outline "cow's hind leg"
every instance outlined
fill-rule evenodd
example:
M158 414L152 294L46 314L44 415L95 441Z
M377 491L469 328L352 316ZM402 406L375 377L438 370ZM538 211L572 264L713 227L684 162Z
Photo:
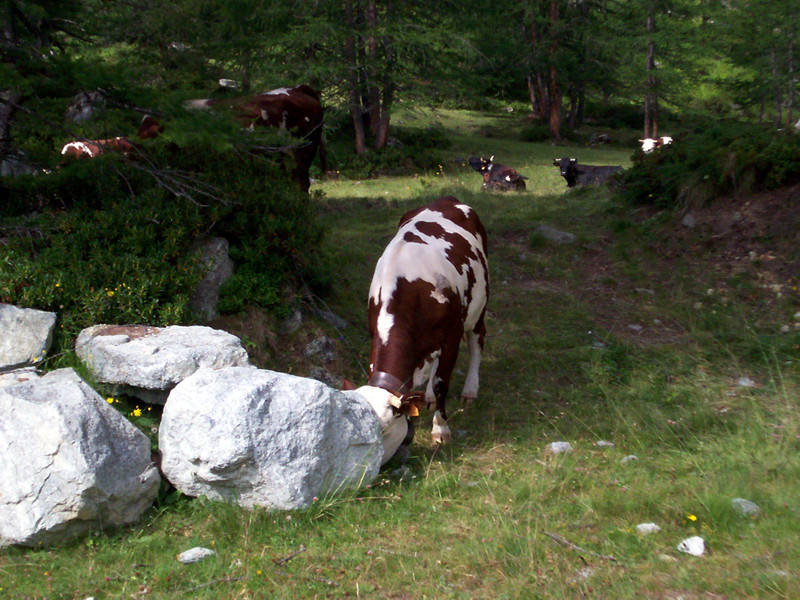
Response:
M436 402L436 410L433 417L432 436L433 442L439 444L450 443L451 433L448 425L445 405L450 379L456 360L458 352L458 345L461 335L459 334L443 349L436 367L431 373L431 380Z
M461 395L462 401L469 404L473 402L477 399L479 387L479 369L481 361L485 335L485 328L483 316L481 317L473 330L467 332L466 336L469 353L469 364L468 371L462 391Z

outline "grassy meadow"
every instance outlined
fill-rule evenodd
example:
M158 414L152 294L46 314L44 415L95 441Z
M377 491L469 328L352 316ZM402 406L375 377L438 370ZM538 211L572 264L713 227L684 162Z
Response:
M369 489L324 499L305 512L272 513L168 495L135 528L97 533L63 548L5 549L0 554L0 598L153 598L232 599L325 598L447 599L451 598L614 599L800 598L800 414L800 332L793 315L800 310L797 275L763 286L768 261L744 260L734 268L715 259L700 230L685 233L679 215L619 206L607 189L569 190L551 160L568 154L585 163L629 165L634 146L559 146L519 141L520 113L487 114L465 111L417 111L396 117L406 127L442 126L454 142L438 171L363 181L337 179L313 184L311 194L327 232L323 248L335 270L332 293L316 300L352 324L339 332L309 316L303 330L277 347L303 343L311 328L339 338L342 374L363 382L369 347L364 312L373 266L404 211L448 193L477 209L488 231L491 290L479 400L462 409L456 401L467 368L464 347L451 387L452 445L436 448L429 442L430 414L424 414L407 466L390 463ZM525 193L490 194L480 191L481 177L464 164L467 157L484 153L530 177ZM194 565L180 565L175 555L194 546L213 548L219 554ZM541 223L575 235L574 244L554 245L533 231ZM706 553L697 557L677 551L679 542L696 534L705 539ZM263 366L305 374L289 357L273 350ZM735 497L753 501L762 509L758 516L741 516L730 503ZM569 441L573 452L548 454L548 443ZM657 533L640 535L635 526L651 522L661 527Z

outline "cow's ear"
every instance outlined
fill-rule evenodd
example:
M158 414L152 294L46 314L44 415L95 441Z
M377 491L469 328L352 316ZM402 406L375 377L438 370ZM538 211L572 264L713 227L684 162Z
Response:
M572 163L576 163L577 161L577 159L575 158L570 158L570 162Z
M553 165L556 166L560 166L560 160L558 159L553 159Z
M357 389L357 386L347 378L343 378L342 380L341 387L342 390L347 391L353 390Z

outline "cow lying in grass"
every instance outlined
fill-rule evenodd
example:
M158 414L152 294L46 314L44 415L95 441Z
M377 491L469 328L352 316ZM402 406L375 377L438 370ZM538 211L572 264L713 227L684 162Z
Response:
M522 191L526 189L525 179L528 178L519 174L515 169L499 164L493 163L494 155L488 160L482 157L470 157L469 162L473 169L482 174L484 183L481 189L488 190L501 191L516 190Z
M445 443L450 439L445 403L462 336L466 338L470 355L468 371L461 396L466 400L476 400L479 386L479 368L485 333L484 318L489 291L485 230L474 210L451 197L442 197L423 207L406 213L400 220L398 232L388 245L377 263L369 293L368 317L372 340L369 382L357 390L371 405L381 421L384 438L384 462L392 457L403 441L409 444L414 433L408 419L416 416L420 405L436 405L432 434L434 442ZM411 391L427 381L425 393Z
M605 182L616 173L623 171L622 166L601 166L579 165L576 158L563 157L559 159L554 159L553 165L559 167L561 176L565 179L569 188L579 185L600 184Z

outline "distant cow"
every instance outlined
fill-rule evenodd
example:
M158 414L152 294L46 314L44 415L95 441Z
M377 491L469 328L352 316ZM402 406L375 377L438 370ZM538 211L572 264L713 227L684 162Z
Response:
M126 154L134 150L135 146L124 137L116 137L112 139L76 141L70 142L63 146L61 153L64 157L83 158L94 158L106 152L111 151L119 152Z
M186 106L190 108L226 108L231 110L235 118L244 128L265 127L273 127L288 131L302 140L286 148L275 149L289 154L296 160L292 175L304 191L308 191L310 184L309 171L311 164L319 148L319 158L323 173L327 170L326 157L323 136L323 111L319 93L308 85L301 85L291 88L280 88L249 97L201 99L188 101Z
M62 147L61 154L66 157L79 158L94 158L109 151L118 152L126 155L138 148L126 137L118 136L114 138L99 140L81 140L69 142ZM164 127L152 116L146 115L143 119L137 132L137 137L141 139L153 138L164 132Z
M554 159L553 165L559 167L561 176L565 179L569 188L575 187L577 185L599 184L603 183L616 173L623 170L621 166L599 166L579 165L576 158L563 157L559 159Z
M659 148L670 144L673 142L673 138L668 136L664 136L656 138L646 138L638 141L642 144L642 152L646 153L650 153Z
M481 189L488 190L507 191L512 189L517 190L524 190L527 188L524 180L528 178L519 174L515 169L499 164L494 163L494 155L488 160L482 157L470 157L469 162L473 169L482 174L484 183Z
M402 216L398 230L378 261L369 291L368 318L372 338L369 381L357 390L372 406L382 423L384 432L384 462L393 455L405 438L408 443L413 433L405 417L415 415L417 401L422 401L422 392L412 392L413 388L429 381L423 399L428 406L435 402L432 436L436 443L446 443L450 438L445 403L462 336L466 336L471 358L461 398L472 400L478 397L479 369L485 334L484 318L489 292L486 233L475 211L452 197L443 197Z

